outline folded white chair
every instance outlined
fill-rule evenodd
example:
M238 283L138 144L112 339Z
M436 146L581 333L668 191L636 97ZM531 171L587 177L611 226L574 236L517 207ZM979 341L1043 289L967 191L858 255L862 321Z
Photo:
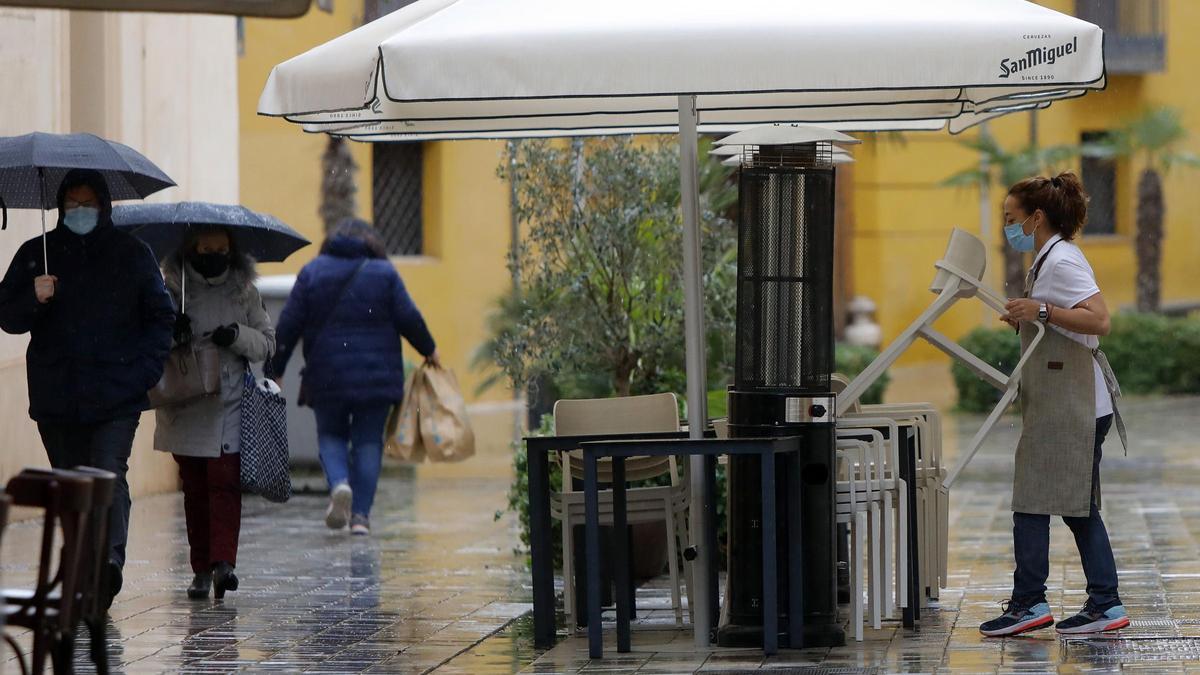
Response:
M986 268L986 247L976 236L956 228L952 231L944 258L935 263L936 273L929 290L937 295L933 303L913 322L861 373L851 381L837 401L838 417L849 411L867 389L920 337L969 368L983 379L1004 392L1001 398L971 442L956 466L946 477L944 484L948 489L978 449L1000 416L1016 397L1022 368L1044 335L1045 327L1039 322L1031 323L1036 331L1032 346L1023 354L1010 375L1006 375L933 328L933 324L958 300L976 297L1001 315L1005 314L1006 300L983 285L982 279Z

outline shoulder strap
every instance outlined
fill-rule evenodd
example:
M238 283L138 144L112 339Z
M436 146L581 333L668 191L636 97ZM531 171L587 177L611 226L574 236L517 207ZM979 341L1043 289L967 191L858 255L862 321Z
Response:
M1029 277L1026 286L1025 297L1029 297L1042 267L1046 261L1054 247L1065 240L1060 238L1050 245L1046 251L1038 260L1034 267L1030 270Z
M347 292L361 271L366 265L369 259L363 260L343 284L331 308L321 322L313 338L315 344L324 331L333 315L344 298Z

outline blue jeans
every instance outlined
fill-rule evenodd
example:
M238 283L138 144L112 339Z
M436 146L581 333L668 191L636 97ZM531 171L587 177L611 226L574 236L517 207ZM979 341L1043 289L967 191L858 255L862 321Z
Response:
M1108 535L1094 499L1088 517L1062 517L1073 533L1087 581L1087 594L1094 604L1102 607L1119 602L1117 570ZM1045 602L1046 583L1049 573L1049 530L1050 516L1041 514L1014 513L1014 550L1016 561L1013 598L1033 603ZM1094 487L1099 484L1099 470L1102 454L1101 446L1114 418L1109 415L1096 420L1096 429L1092 479Z
M352 514L368 516L373 503L382 463L383 437L391 403L371 403L358 405L334 404L321 405L314 408L318 433L319 455L330 489L341 483L348 483L353 491Z

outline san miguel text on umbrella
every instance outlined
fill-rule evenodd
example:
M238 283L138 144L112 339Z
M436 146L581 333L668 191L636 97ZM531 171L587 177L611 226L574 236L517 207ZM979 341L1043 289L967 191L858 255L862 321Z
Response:
M1024 56L1018 59L1003 59L1000 64L1001 70L1000 78L1007 79L1011 74L1023 71L1030 68L1042 65L1053 65L1059 58L1077 52L1077 35L1068 43L1054 47L1041 47L1028 50Z

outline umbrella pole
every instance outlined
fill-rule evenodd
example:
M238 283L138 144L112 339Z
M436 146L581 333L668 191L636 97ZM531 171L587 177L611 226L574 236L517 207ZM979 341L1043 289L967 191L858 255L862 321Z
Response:
M47 228L46 223L46 193L44 173L43 169L39 167L38 172L40 185L41 219L42 241L43 247L44 269L43 275L49 275L48 258Z
M703 310L697 157L697 117L695 96L680 96L678 100L681 196L683 220L683 280L684 284L686 365L689 438L702 439L706 423L706 407L707 397ZM703 648L708 648L711 622L711 611L708 585L709 571L709 547L715 543L707 541L705 524L706 504L710 497L707 493L703 458L696 458L689 463L691 495L690 516L691 540L698 554L692 562L692 579L696 587L691 593L694 645Z

